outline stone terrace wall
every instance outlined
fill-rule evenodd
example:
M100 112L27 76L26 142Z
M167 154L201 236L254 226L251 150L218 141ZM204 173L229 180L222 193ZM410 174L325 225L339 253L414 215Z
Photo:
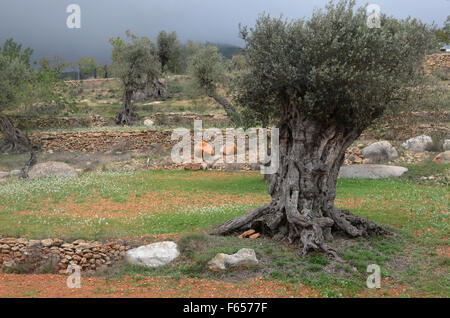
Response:
M74 241L73 243L67 243L59 239L29 240L22 238L0 238L0 271L15 270L21 273L46 272L50 271L64 274L69 264L79 265L84 272L93 272L100 269L106 268L124 257L126 250L131 249L131 247L120 241L103 244L99 242L92 242L81 240Z
M437 54L429 55L425 57L424 63L424 67L427 73L429 73L436 70L450 70L450 54L448 53L439 53Z
M166 147L170 147L178 142L176 141L171 141L171 137L172 131L148 130L137 130L135 131L110 131L88 132L50 132L36 133L30 136L31 140L36 144L40 144L43 151L55 151L92 152L104 152L116 149L123 151L130 150L140 150L144 151L155 145Z

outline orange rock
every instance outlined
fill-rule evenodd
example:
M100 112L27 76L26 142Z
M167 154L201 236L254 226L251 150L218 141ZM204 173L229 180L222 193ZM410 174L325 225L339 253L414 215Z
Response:
M250 239L255 239L259 237L260 237L260 233L256 233L254 234L249 236Z
M230 143L225 145L224 145L221 150L222 154L225 155L231 155L236 153L237 152L237 148L236 144L232 143Z
M214 156L215 152L213 147L208 143L203 141L201 144L197 144L194 148L194 152L196 157L201 158L203 158L204 154L206 153L210 155L210 156Z
M240 235L239 236L240 238L244 238L248 237L256 232L254 231L256 230L251 229L249 230L244 232Z

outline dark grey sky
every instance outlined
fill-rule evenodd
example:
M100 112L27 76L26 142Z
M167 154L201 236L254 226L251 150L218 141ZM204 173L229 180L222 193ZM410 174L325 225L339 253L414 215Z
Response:
M110 48L107 40L112 36L124 36L125 29L130 29L134 34L147 36L154 40L159 30L176 31L183 42L189 40L241 44L237 36L239 23L252 26L259 13L264 11L276 16L282 13L289 18L309 17L314 9L323 7L329 0L0 0L0 41L3 42L5 38L11 37L27 46L31 46L35 51L33 59L58 54L69 60L75 61L77 57L89 55L100 61L108 61ZM450 13L450 0L357 0L358 6L367 3L377 3L386 14L401 18L410 15L428 23L436 22L440 27ZM79 4L81 8L81 29L68 29L66 25L67 14L66 7L72 3Z

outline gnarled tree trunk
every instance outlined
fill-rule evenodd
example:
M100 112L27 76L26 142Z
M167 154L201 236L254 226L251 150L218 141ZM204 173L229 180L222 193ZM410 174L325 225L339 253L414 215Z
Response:
M295 106L287 106L284 110L284 115L280 124L280 167L272 179L269 189L272 199L271 203L242 216L225 223L213 231L213 234L225 235L250 229L254 229L277 239L286 239L290 242L299 241L302 245L302 254L305 255L311 250L323 251L332 256L339 259L336 253L326 242L332 239L332 232L342 232L352 237L368 236L372 234L387 234L388 232L373 222L369 220L352 215L349 211L336 208L334 204L336 193L336 184L340 168L344 160L345 151L359 136L361 131L353 128L336 125L324 128L320 122L310 120L300 115Z
M30 147L30 142L27 136L21 131L13 126L13 125L8 117L0 113L0 129L3 134L3 139L0 144L0 151L6 153L21 153L29 151Z
M170 93L168 87L168 81L166 77L164 84L156 77L155 77L152 84L148 89L149 90L148 97L153 98L161 98L166 99L170 97Z
M225 98L219 95L219 94L215 92L210 94L209 97L213 98L217 103L223 107L228 117L231 121L231 122L236 123L237 121L238 115L236 110L234 106Z
M116 124L123 125L130 125L137 121L139 117L135 110L133 109L132 105L132 101L133 91L125 91L123 99L123 106L121 111L117 114L116 119Z

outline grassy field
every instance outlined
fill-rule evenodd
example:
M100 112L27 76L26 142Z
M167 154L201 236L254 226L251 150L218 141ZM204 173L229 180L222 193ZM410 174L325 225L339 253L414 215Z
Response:
M258 173L162 171L118 172L86 173L76 178L49 178L25 182L11 181L0 185L0 233L4 236L25 236L33 238L59 237L67 240L83 238L103 241L117 238L150 241L163 237L177 240L182 254L173 264L156 269L147 269L121 264L99 275L115 282L131 277L142 278L162 277L171 281L199 279L234 283L253 281L259 279L276 284L296 295L295 289L304 286L313 289L316 295L325 297L354 296L450 296L449 267L449 206L450 198L448 184L436 183L418 184L421 175L428 174L431 168L435 174L447 174L450 165L426 165L412 168L404 178L383 180L356 180L342 179L338 182L336 206L348 208L355 214L366 217L386 226L396 233L394 237L350 240L340 236L332 243L346 262L342 264L331 261L322 255L313 253L306 258L299 257L297 247L265 238L252 240L229 237L213 237L205 234L212 227L243 213L270 200L266 186ZM254 248L261 265L248 270L217 275L207 271L206 263L218 252L233 253L243 247ZM379 264L382 269L382 290L368 290L365 286L367 264Z

